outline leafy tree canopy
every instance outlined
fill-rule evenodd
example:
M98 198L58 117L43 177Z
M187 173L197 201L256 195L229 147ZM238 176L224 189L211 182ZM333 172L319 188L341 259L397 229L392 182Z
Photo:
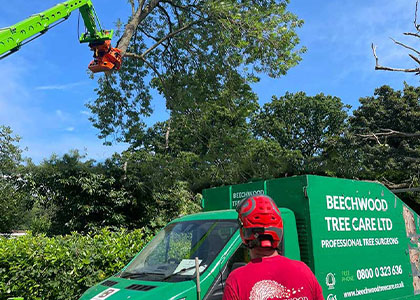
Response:
M207 101L219 93L220 87L239 80L240 84L248 84L258 79L257 75L262 72L274 78L285 74L289 68L297 64L305 48L296 48L299 41L295 31L303 22L286 9L288 1L263 0L259 1L196 1L184 0L170 1L148 0L137 6L132 0L133 13L124 30L117 46L122 49L125 56L124 63L119 73L99 78L98 98L88 105L94 114L92 121L99 130L102 138L109 137L132 143L143 138L145 125L142 118L151 114L151 89L155 87L164 98L168 109L175 112L191 109L196 101Z
M19 146L19 137L14 135L10 127L4 126L0 126L0 233L8 232L20 225L27 205L28 195L22 191L22 187L25 183L23 178L19 175L18 171L22 163L22 151Z
M315 169L308 168L307 164L313 159L323 155L329 145L334 144L338 141L346 128L347 110L351 107L343 104L339 98L322 94L322 93L315 96L308 96L303 92L294 93L287 93L283 96L279 97L274 96L271 102L266 103L259 113L255 114L252 119L253 129L256 136L260 138L277 142L283 148L288 150L300 152L303 158L302 164L305 171L313 172Z
M19 147L18 144L20 140L20 136L13 135L11 128L6 126L0 125L0 175L3 175L18 167L22 162L22 151Z
M382 181L386 181L398 183L406 182L412 185L419 182L420 172L420 88L406 85L402 91L396 91L388 86L383 86L375 90L374 96L359 99L361 104L350 119L351 131L357 139L356 147L358 151L364 153L363 167L365 172L364 176L368 178L374 178Z

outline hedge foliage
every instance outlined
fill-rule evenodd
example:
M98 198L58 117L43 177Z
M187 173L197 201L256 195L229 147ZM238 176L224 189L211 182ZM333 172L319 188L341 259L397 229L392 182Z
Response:
M75 233L64 236L47 237L43 235L35 235L29 234L22 237L8 239L0 236L0 300L20 296L27 300L70 300L78 299L87 288L118 272L151 238L151 234L139 229L134 231L120 230L114 233L108 229L103 229L97 232L86 235Z

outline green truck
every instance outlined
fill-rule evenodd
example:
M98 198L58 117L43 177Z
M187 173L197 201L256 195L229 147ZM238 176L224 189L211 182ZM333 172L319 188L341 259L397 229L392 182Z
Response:
M171 222L120 272L86 291L81 300L163 299L180 300L204 299L209 300L222 299L224 283L231 271L247 263L250 259L247 249L241 244L235 207L243 198L258 194L266 194L272 197L279 207L284 221L284 240L280 248L282 255L305 262L313 271L322 287L325 299L420 299L419 234L419 216L394 194L379 183L306 175L207 189L203 191L203 212L181 217ZM305 300L297 297L292 300Z

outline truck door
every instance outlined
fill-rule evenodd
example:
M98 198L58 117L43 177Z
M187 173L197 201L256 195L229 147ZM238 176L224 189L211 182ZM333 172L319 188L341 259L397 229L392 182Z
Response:
M222 300L225 282L230 272L239 267L246 265L250 261L249 252L247 248L242 244L241 244L225 265L222 267L213 284L203 299L204 300Z

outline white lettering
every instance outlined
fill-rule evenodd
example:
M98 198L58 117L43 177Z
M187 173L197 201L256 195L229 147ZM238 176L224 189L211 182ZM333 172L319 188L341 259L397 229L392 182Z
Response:
M382 209L383 211L387 211L388 207L387 201L385 199L381 199L381 203Z
M339 210L338 205L338 201L337 201L339 197L337 196L333 196L334 205L334 209L337 210Z
M350 224L350 219L347 217L324 217L324 218L327 223L327 230L330 231L351 231Z
M374 246L389 246L398 245L399 243L398 237L389 237L385 238L367 238L359 239L361 238L351 239L337 239L321 240L321 248L332 248L353 247L358 247L365 246L369 247Z
M369 210L373 211L375 209L374 204L375 206L374 201L372 198L369 198L368 201L368 206Z
M352 210L359 210L359 206L358 202L356 198L351 197L352 206Z
M234 200L235 199L241 199L255 195L262 194L264 194L264 190L256 190L252 191L248 191L238 192L234 192L232 195Z
M344 196L339 196L339 206L341 210L342 210L346 209L344 207Z
M354 231L391 231L393 227L392 222L392 220L388 218L360 218L354 217L352 220L352 227Z
M327 210L328 208L329 210L333 208L333 200L332 196L328 195L326 195L327 206Z
M358 199L361 210L367 210L367 198L357 198L356 196L356 199Z
M327 222L327 230L330 231L331 230L330 225L331 217L325 217L325 219Z
M366 210L375 211L387 211L388 207L388 202L384 199L380 199L376 198L376 199L364 197L356 197L332 195L326 195L326 206L328 210L361 210L368 211Z

